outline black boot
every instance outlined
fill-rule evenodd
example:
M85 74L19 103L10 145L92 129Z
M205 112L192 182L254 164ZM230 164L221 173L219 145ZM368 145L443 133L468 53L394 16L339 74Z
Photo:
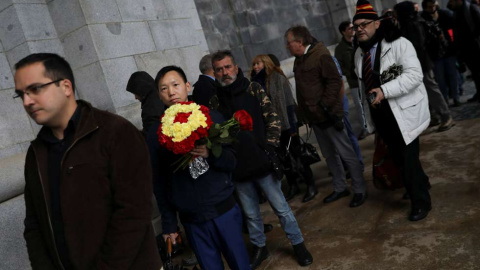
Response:
M307 191L302 201L304 203L310 201L315 197L318 192L316 186L314 185L310 185L307 187Z
M286 201L290 201L292 199L298 194L300 193L300 188L299 190L298 184L294 183L296 184L291 185L289 191L285 196Z
M250 267L252 270L257 268L269 255L266 246L260 247L259 247L255 245L251 245L253 246L252 250L252 254L250 260Z
M309 265L313 263L313 258L309 251L306 248L304 244L304 242L301 243L296 245L293 245L294 252L296 256L298 262L300 266L305 266Z

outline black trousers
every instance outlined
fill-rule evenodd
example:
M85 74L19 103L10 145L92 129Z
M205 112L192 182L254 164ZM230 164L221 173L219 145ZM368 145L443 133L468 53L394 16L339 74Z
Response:
M284 170L285 175L287 179L287 181L290 186L296 183L298 178L303 178L307 186L314 185L313 173L309 165L303 165L299 160L298 150L301 144L299 136L295 136L291 137L290 134L290 130L285 130L287 131L282 131L280 139L280 149L281 153L284 153L290 141L289 151L293 157L294 160L293 164L288 164L291 166L286 166L293 168L290 170Z
M378 133L384 140L392 156L393 161L400 169L405 187L411 199L411 205L412 209L425 209L431 207L431 200L429 192L429 178L425 173L419 159L419 139L418 137L407 146L404 141L398 125L387 100L383 100L377 108L369 107Z

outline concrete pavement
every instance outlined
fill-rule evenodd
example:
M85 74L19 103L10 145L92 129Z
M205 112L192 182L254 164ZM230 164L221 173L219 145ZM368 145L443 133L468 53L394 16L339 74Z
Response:
M428 129L420 138L422 164L430 178L433 209L425 220L414 222L408 221L407 217L410 210L410 202L401 199L405 190L381 191L374 188L371 174L374 136L370 136L359 142L366 166L364 176L368 185L369 197L364 205L354 209L347 207L353 195L329 204L323 204L322 199L332 192L333 187L324 161L312 166L319 193L313 201L301 204L303 194L296 197L290 203L302 230L306 244L314 258L314 263L307 267L299 267L295 260L292 249L280 226L277 218L267 203L261 206L264 216L264 222L274 224L274 230L267 234L267 245L271 255L258 269L392 269L480 269L480 117L480 103L469 103L457 108L452 108L452 112L457 122L456 126L445 132L437 133L435 128ZM473 94L474 84L467 81L464 87L471 91L462 97L464 101ZM300 185L303 192L306 186Z

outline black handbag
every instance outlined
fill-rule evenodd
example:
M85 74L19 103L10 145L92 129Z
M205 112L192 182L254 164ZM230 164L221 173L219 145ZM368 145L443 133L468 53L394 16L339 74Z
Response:
M300 137L301 145L300 145L298 153L302 164L306 165L310 165L314 163L322 161L321 160L320 156L318 153L316 149L312 144L308 143L309 138L311 134L311 130L310 133L308 128L307 126L307 137L305 141Z

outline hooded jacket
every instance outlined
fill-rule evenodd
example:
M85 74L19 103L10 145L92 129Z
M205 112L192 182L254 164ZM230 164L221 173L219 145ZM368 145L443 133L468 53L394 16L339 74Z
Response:
M141 113L142 123L144 134L152 124L158 122L161 115L163 115L164 109L164 105L158 96L155 85L154 80L148 73L143 71L139 71L132 74L127 84L126 90L131 93L138 95L140 97L141 105L142 112Z
M152 187L150 163L148 151L141 133L128 121L118 116L92 107L89 103L79 100L83 106L73 142L63 156L60 175L61 183L60 187L62 216L69 257L74 269L160 269L160 260L151 222L152 208ZM24 235L31 264L33 269L64 269L60 261L53 236L51 217L51 204L47 171L47 145L38 137L32 143L27 153L25 165L25 196L26 214Z

